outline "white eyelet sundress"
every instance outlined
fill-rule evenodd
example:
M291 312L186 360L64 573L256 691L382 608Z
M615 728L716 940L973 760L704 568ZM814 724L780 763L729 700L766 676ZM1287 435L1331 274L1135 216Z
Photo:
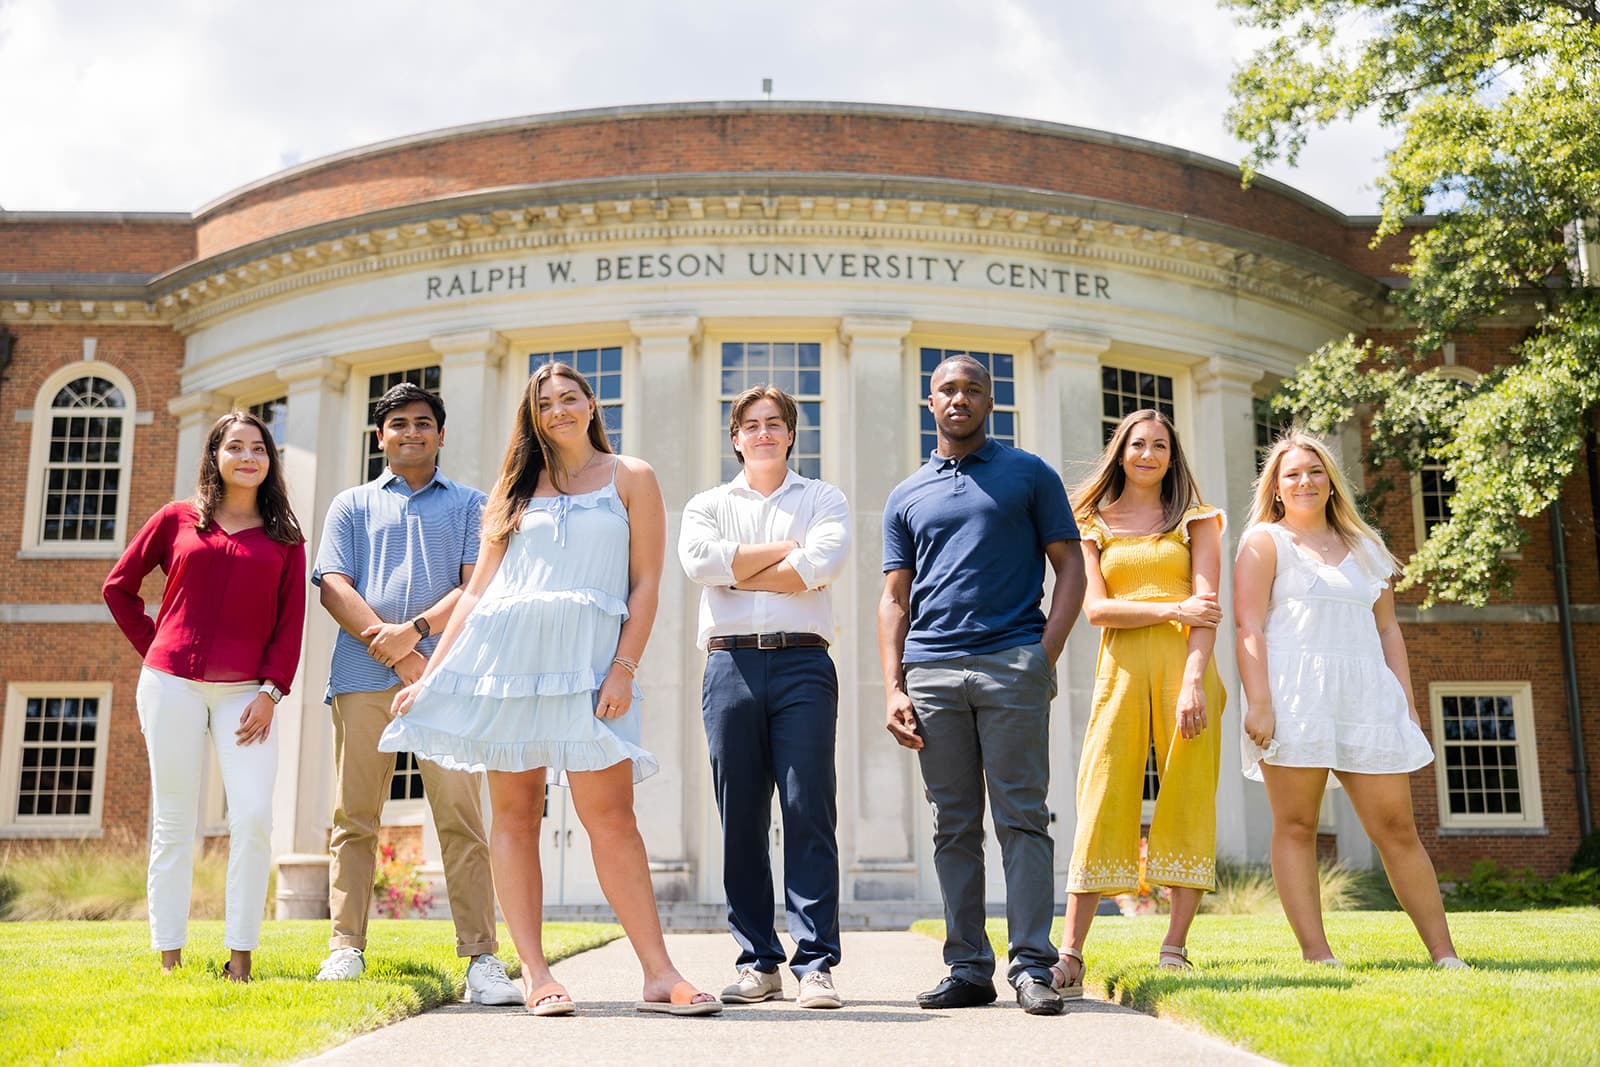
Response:
M598 689L609 670L627 608L630 527L626 510L616 492L614 468L611 483L589 493L532 498L497 571L442 663L424 682L409 712L389 723L379 742L380 751L409 751L449 769L523 771L546 766L562 785L566 772L600 770L631 759L635 783L657 772L654 755L640 747L640 692L636 684L628 713L607 720L595 716Z
M1430 764L1434 757L1427 738L1410 717L1406 693L1385 661L1372 608L1389 581L1374 561L1380 558L1371 545L1350 553L1337 565L1328 565L1307 554L1278 524L1262 523L1276 542L1276 569L1265 624L1267 668L1275 722L1274 738L1265 752L1241 731L1242 770L1247 779L1262 780L1259 763L1375 774L1409 773ZM1338 788L1337 778L1330 774L1329 787Z

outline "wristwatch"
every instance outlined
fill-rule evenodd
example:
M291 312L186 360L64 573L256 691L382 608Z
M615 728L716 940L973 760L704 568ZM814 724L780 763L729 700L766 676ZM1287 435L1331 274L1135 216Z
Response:
M429 636L431 632L431 627L424 616L420 615L412 619L412 625L421 636L425 638Z
M262 683L259 689L259 692L267 695L275 705L281 701L285 695L283 691L272 682L268 681Z

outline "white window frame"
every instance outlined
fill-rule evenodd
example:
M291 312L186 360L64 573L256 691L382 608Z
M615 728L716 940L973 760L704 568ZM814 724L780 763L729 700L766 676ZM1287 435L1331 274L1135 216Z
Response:
M429 801L424 788L424 796L416 798L390 799L386 794L383 799L380 822L384 826L404 826L423 825ZM397 752L396 757L397 769L400 756Z
M1483 681L1479 682L1434 682L1428 687L1433 744L1436 756L1434 763L1440 829L1540 829L1544 824L1531 682L1525 681ZM1442 699L1447 696L1499 697L1508 695L1512 700L1522 812L1516 814L1496 813L1451 813L1449 808L1446 749L1443 726Z
M112 713L113 686L108 682L41 682L9 682L6 692L4 729L0 737L0 838L95 837L101 835ZM20 789L21 757L27 699L51 697L77 698L92 697L99 701L95 745L95 768L90 810L88 815L17 816L16 809Z
M1109 351L1101 356L1098 367L1102 372L1106 369L1126 370L1138 373L1148 373L1170 378L1173 384L1173 421L1182 440L1195 440L1188 418L1194 407L1192 392L1192 368L1188 365L1176 362L1163 362L1144 357ZM1100 385L1097 389L1097 409L1103 412L1104 388ZM1097 421L1097 429L1101 429L1107 424L1103 413Z
M118 558L126 545L127 517L132 489L132 464L138 410L136 393L127 375L111 364L96 360L86 360L65 365L50 374L35 394L24 506L23 525L18 558ZM117 500L114 537L109 541L79 542L44 541L41 534L42 516L55 395L69 382L86 377L100 377L109 381L122 393L126 406L121 410L122 428L119 491Z
M821 414L820 478L839 485L847 469L847 458L840 455L842 437L838 420L847 404L837 399L848 395L837 327L808 322L790 327L761 323L744 328L734 324L705 324L698 347L704 370L700 409L710 413L714 437L705 460L701 481L705 485L722 484L721 465L724 444L729 438L727 424L722 420L721 359L723 343L814 343L820 346L821 390L819 394Z

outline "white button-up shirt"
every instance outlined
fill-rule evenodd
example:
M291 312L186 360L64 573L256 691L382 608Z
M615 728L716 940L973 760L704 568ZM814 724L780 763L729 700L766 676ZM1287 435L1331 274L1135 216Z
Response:
M840 489L824 481L802 477L790 469L783 483L768 497L750 487L742 470L729 482L694 496L684 509L679 546L680 561L689 578L702 585L697 642L703 650L711 637L776 632L814 633L832 642L835 636L829 587L846 565L850 535L848 505ZM792 594L736 589L732 563L738 546L787 541L800 543L785 559L803 581L806 589Z

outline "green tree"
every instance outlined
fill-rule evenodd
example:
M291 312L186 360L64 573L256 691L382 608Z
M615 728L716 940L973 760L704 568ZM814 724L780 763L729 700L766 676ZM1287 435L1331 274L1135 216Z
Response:
M1378 346L1348 338L1319 349L1280 395L1279 406L1296 412L1323 432L1366 407L1374 412L1369 460L1375 466L1397 459L1412 470L1429 458L1443 462L1456 487L1451 520L1438 527L1408 563L1400 587L1423 586L1427 600L1481 604L1512 577L1504 556L1527 538L1521 521L1549 508L1581 458L1600 395L1600 299L1595 215L1600 212L1600 2L1546 0L1221 0L1240 23L1276 33L1234 76L1228 122L1249 148L1245 172L1276 159L1291 163L1313 130L1370 111L1399 135L1379 180L1382 216L1378 239L1403 232L1409 219L1432 207L1436 218L1409 238L1408 283L1392 296L1415 335L1404 345ZM1469 386L1419 366L1449 339L1492 321L1527 326L1509 364Z

